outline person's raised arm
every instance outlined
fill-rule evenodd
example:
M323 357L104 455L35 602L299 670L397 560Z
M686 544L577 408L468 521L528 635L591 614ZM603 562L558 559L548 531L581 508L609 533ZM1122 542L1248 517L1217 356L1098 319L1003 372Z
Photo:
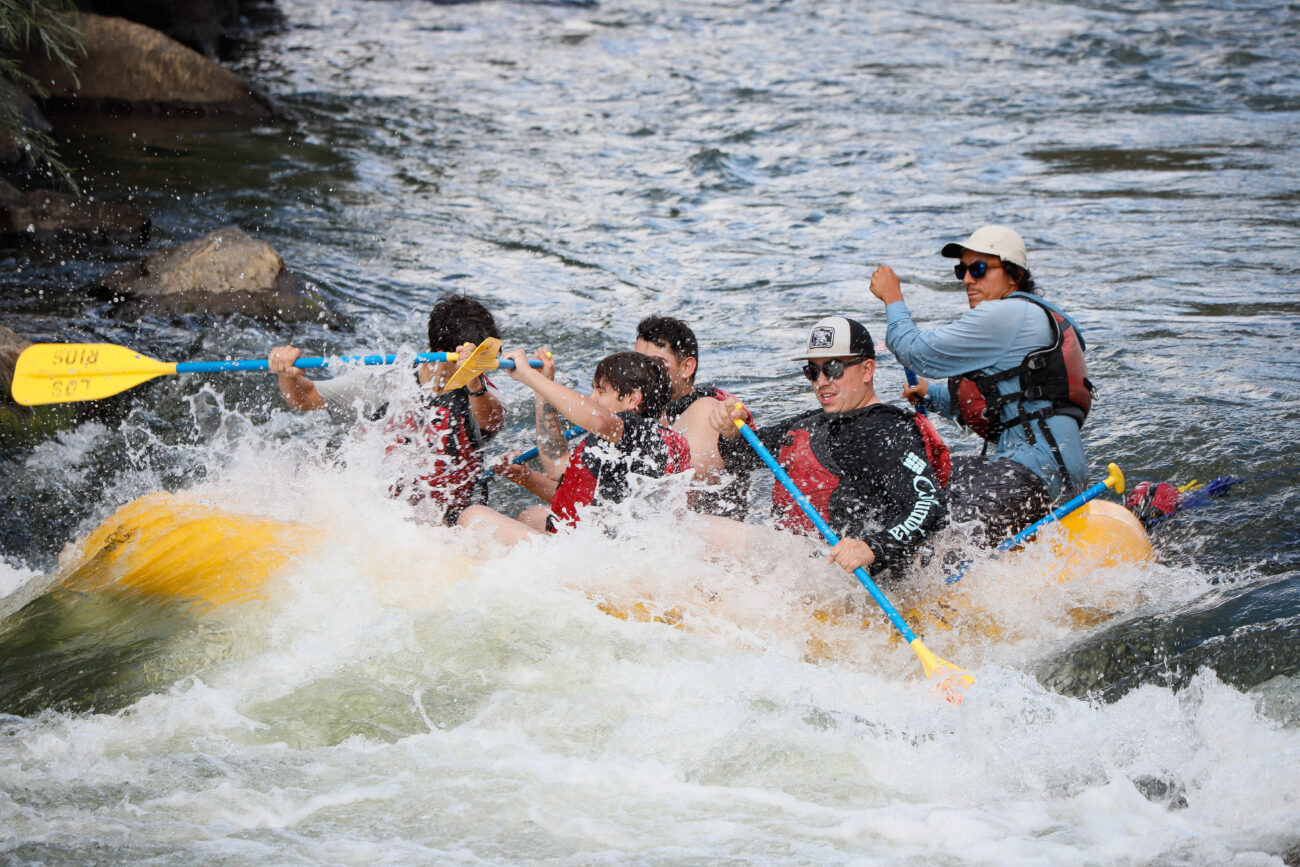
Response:
M325 402L317 390L313 381L304 376L302 370L293 366L294 362L301 356L301 350L291 345L273 347L268 357L268 368L277 374L280 393L287 404L296 410L305 411L320 409L325 407Z
M521 349L507 355L516 365L509 373L510 377L533 389L539 398L547 402L572 423L610 442L617 443L622 439L624 424L618 414L604 407L593 399L547 378L542 372L529 367L527 355Z
M535 402L535 425L537 446L544 474L552 480L558 480L566 468L570 455L570 447L564 435L565 423L558 410L538 393ZM554 380L555 367L552 353L545 346L535 352L534 357L542 362L541 375L549 380Z

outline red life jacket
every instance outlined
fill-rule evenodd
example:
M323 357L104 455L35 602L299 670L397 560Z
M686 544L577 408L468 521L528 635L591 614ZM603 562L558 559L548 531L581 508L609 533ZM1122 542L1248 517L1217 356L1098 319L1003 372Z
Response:
M1083 338L1071 321L1047 302L1031 294L1016 292L1005 298L1026 300L1046 311L1053 335L1052 344L1027 354L1019 365L991 375L977 371L950 378L948 384L959 422L974 431L988 443L996 443L1004 430L1015 424L1021 425L1030 444L1036 443L1035 426L1044 435L1068 485L1071 479L1057 444L1045 420L1056 415L1066 415L1082 427L1091 408L1094 388L1087 376ZM997 384L1011 378L1018 378L1019 391L1001 395ZM1050 406L1031 412L1026 411L1025 404L1034 401L1050 401ZM1002 408L1013 404L1017 415L1010 421L1002 420Z
M558 523L577 526L580 507L607 502L620 502L628 493L627 475L631 472L655 478L688 470L691 465L689 444L682 434L631 412L620 413L626 426L621 444L599 443L596 434L586 434L574 449L551 502L551 513L547 521L547 529L555 533ZM615 459L595 453L616 448L620 453ZM632 445L628 453L619 448L625 444Z
M831 496L840 483L842 472L832 455L824 428L817 427L815 440L808 423L818 418L815 414L787 433L788 442L782 446L777 456L778 462L822 517L829 522ZM951 470L950 451L928 418L909 412L917 426L925 445L925 457L943 487L947 486ZM800 533L812 534L817 529L782 484L773 486L773 505L778 527Z
M401 476L389 486L389 495L395 498L403 497L413 506L427 499L441 508L445 521L453 519L472 502L483 470L482 435L463 390L426 397L421 408L395 414L386 420L384 430L390 444L385 447L385 459L409 461L423 470L412 476Z

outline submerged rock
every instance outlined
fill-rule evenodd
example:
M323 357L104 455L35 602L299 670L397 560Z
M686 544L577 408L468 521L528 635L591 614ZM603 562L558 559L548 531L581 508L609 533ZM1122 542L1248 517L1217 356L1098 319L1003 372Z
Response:
M1074 644L1064 652L1037 665L1036 676L1047 687L1062 694L1114 701L1146 682L1181 689L1202 668L1212 669L1222 681L1246 690L1277 676L1300 675L1300 643L1295 642L1295 631L1300 622L1300 573L1289 573L1215 590L1179 608L1120 622Z
M193 50L155 30L124 19L84 13L79 18L85 53L79 60L76 74L45 58L31 55L23 63L27 72L47 85L49 94L47 105L62 109L233 117L257 121L276 118L281 114L269 98L226 69Z
M27 245L83 245L88 243L133 246L141 246L148 242L152 222L141 209L130 206L109 203L44 189L22 192L0 179L0 243Z
M93 294L114 303L109 314L117 318L131 319L143 316L175 317L188 314L226 315L240 313L264 321L313 321L331 325L340 325L339 318L304 278L289 271L274 248L235 227L228 227L198 239L149 254L144 258L84 287Z

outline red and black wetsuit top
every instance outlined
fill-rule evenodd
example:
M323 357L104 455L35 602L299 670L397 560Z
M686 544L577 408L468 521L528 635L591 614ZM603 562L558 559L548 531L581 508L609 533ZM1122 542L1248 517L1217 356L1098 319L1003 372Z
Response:
M400 474L388 489L391 497L405 499L410 505L428 508L431 504L441 511L443 524L453 525L460 512L473 502L486 502L486 484L479 481L483 471L482 445L484 439L473 413L464 388L449 392L422 396L420 405L414 409L396 412L385 421L384 431L389 443L385 449L385 461L400 461Z
M873 575L910 559L927 535L947 522L947 496L931 458L942 465L947 448L926 438L911 412L881 402L840 414L814 410L781 423L756 430L758 436L837 535L866 542L877 557L868 570ZM799 532L816 532L814 527L782 485L773 487L773 509L778 525ZM755 470L765 465L744 440L723 440L718 445L728 468L738 472Z
M719 484L696 492L692 504L692 509L698 512L728 517L737 520L744 520L748 513L749 503L749 479L744 476L731 475ZM689 393L669 402L664 413L667 423L672 425L692 406L700 399L728 400L735 396L716 386L698 386ZM745 410L747 425L754 428L754 417L746 405Z
M610 443L591 433L579 439L551 502L551 513L547 521L548 530L555 532L558 524L577 525L580 507L623 501L629 490L628 476L632 474L653 478L686 471L691 467L689 445L683 435L629 410L618 414L623 422L623 435L618 443Z

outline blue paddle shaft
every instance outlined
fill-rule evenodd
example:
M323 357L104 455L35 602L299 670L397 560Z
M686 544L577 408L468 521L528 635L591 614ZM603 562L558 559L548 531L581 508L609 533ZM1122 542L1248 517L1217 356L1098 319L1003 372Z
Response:
M904 367L905 376L907 381L910 386L915 387L918 383L918 379L916 375L910 368ZM923 399L915 405L915 412L923 417L928 415Z
M813 506L806 496L797 486L766 448L748 425L740 424L737 429L764 462L831 546L839 543L839 538ZM854 575L867 590L909 644L917 640L917 636L905 622L892 604L862 567L854 569Z
M1108 489L1107 482L1103 481L1095 484L1082 493L1033 523L1015 535L1003 541L998 547L998 551L1005 551L1017 546L1030 539L1046 524L1059 520L1097 497Z
M1107 482L1103 481L1095 484L1077 496L999 544L996 552L1003 552L1022 544L1035 536L1045 525L1061 519L1096 498L1108 489ZM946 584L956 583L962 579L973 562L967 559L959 565L954 573L945 579Z
M511 462L513 464L522 464L539 456L539 448L535 446L515 457ZM583 429L574 427L564 432L564 436L566 440L571 440L576 437L585 433ZM495 470L487 470L479 477L479 481L486 481L495 475Z
M268 370L269 364L265 359L209 361L203 362L179 362L176 366L176 373L197 373L239 371ZM302 369L324 368L346 364L379 365L391 365L397 362L397 356L390 354L325 358L321 357L305 357L297 359L292 366ZM419 353L412 358L414 363L446 362L448 353ZM497 362L501 369L513 369L515 365L512 360L502 359ZM529 366L539 369L543 363L539 360L529 360Z

